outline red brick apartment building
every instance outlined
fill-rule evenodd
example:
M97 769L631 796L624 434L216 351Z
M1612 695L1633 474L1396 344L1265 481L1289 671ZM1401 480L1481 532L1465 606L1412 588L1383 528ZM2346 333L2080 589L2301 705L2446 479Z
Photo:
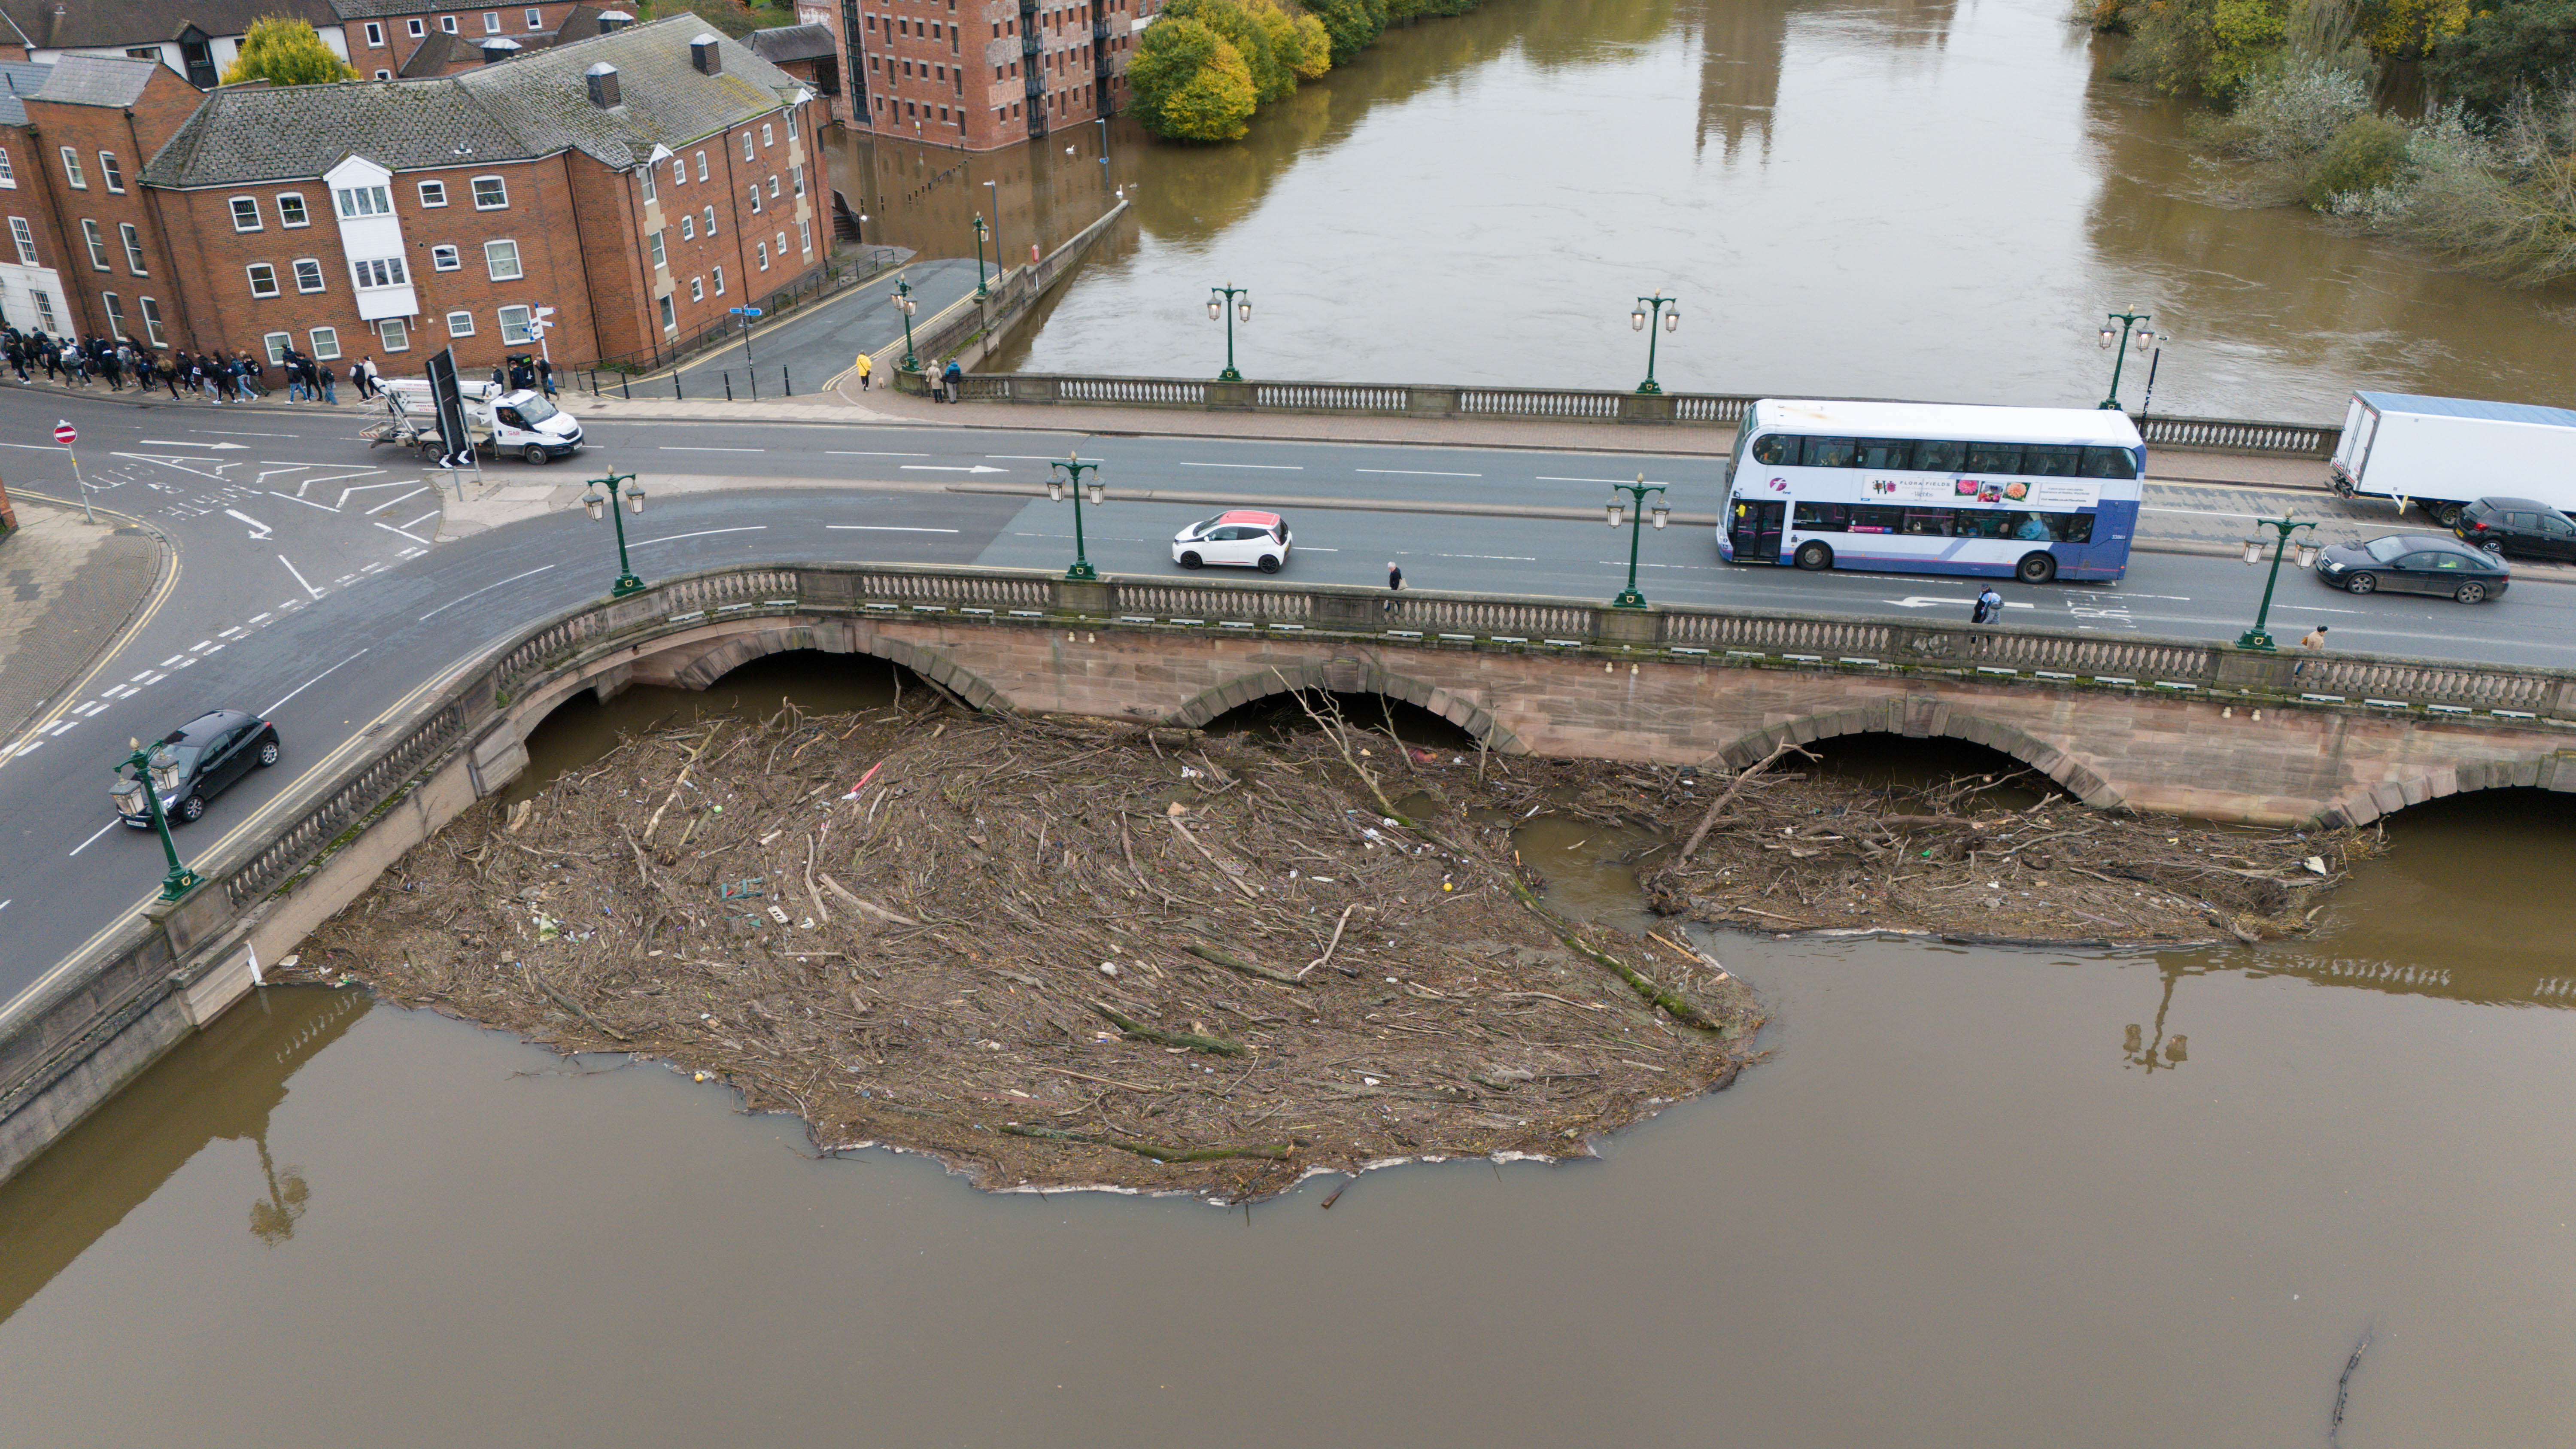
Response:
M1124 74L1138 33L1150 20L1159 0L841 0L799 4L800 19L832 28L841 46L853 126L886 135L975 151L996 150L1113 113L1125 102Z
M558 364L619 357L690 333L820 268L829 254L819 110L807 85L689 15L522 50L451 76L283 88L254 84L198 94L165 65L68 55L49 66L0 64L0 317L58 334L123 336L153 348L300 350L324 360L368 354L399 372L406 356L452 345L468 367L529 347L539 308L554 308L547 346Z

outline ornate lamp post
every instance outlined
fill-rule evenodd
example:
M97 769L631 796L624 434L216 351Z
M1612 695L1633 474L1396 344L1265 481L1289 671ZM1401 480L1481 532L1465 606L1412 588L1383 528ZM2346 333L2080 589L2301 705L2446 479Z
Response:
M1658 323L1660 332L1676 331L1679 317L1677 299L1658 295L1637 298L1637 306L1631 315L1632 329L1646 331L1649 337L1649 361L1646 378L1636 390L1639 394L1658 395L1662 392L1654 376Z
M986 298L988 294L984 265L984 245L989 226L979 212L973 217L972 224L976 233L978 253L978 286L975 293L978 299Z
M1641 528L1649 513L1654 527L1661 531L1667 524L1669 509L1664 497L1664 485L1647 485L1640 472L1634 484L1613 484L1614 494L1605 505L1608 526L1614 529L1627 521L1632 531L1631 549L1626 588L1612 601L1615 608L1640 609L1647 607L1647 601L1637 587L1637 574ZM1648 493L1658 495L1650 510L1647 506ZM1615 495L1621 492L1627 493L1632 501L1624 502Z
M131 778L122 778L115 792L127 798L119 804L129 808L132 794L140 793L148 817L164 848L168 866L160 894L162 902L176 902L201 882L201 877L182 863L176 852L160 797L163 787L177 788L177 761L162 743L147 749L131 738L128 742L133 752L117 768L135 771Z
M2259 520L2257 527L2275 530L2275 538L2269 541L2270 568L2263 596L2254 625L2235 642L2238 648L2269 651L2275 649L2275 642L2265 629L2284 552L2290 549L2292 536L2297 530L2315 528L2314 522L2293 521L2286 515L2280 520ZM2267 542L2258 536L2245 541L2243 558L2249 566L2262 563ZM2317 550L2312 543L2301 539L2293 550L2297 567L2304 569L2312 566Z
M622 522L615 505L621 497L631 512L641 514L646 493L635 480L635 475L612 475L606 478L589 480L580 501L591 519L597 522L605 512L615 527L621 572L612 589L612 597L624 597L643 591L647 585L632 572ZM628 485L622 493L618 490L621 484Z
M2152 331L2137 330L2152 319L2152 313L2130 311L2110 313L2098 335L2100 346L2107 350L2115 350L2115 363L2109 396L2098 406L2105 410L2120 410L2118 396L2122 367L2132 344L2138 352L2145 352L2155 339ZM2111 323L2121 324L2116 332Z
M903 318L906 340L906 350L901 366L903 370L917 373L921 370L913 340L910 320L918 308L907 280L899 280L890 300Z
M1067 460L1050 463L1051 474L1046 486L1050 501L1062 501L1069 492L1074 499L1074 520L1077 558L1064 574L1068 581L1095 581L1099 576L1087 559L1080 509L1086 493L1090 503L1097 507L1104 502L1105 486L1093 475L1086 484L1085 474L1096 474L1100 465L1096 463L1085 463L1069 452Z
M1207 306L1211 320L1224 319L1226 326L1227 354L1225 369L1219 374L1218 381L1239 383L1243 379L1236 368L1232 333L1237 318L1248 324L1251 313L1247 290L1229 286L1213 288Z

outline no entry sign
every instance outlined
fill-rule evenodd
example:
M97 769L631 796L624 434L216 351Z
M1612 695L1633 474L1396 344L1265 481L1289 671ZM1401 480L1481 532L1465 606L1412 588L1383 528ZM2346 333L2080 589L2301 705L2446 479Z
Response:
M59 421L54 431L54 436L58 444L69 446L77 441L76 429L67 421Z

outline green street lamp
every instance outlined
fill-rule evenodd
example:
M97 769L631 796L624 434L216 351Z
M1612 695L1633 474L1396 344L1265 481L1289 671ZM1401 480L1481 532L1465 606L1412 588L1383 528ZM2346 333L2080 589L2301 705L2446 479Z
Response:
M1631 312L1632 330L1646 331L1649 338L1649 360L1646 378L1636 390L1640 395L1660 395L1661 389L1654 376L1657 337L1655 331L1672 332L1678 329L1678 303L1676 298L1654 295L1637 298L1637 308Z
M2301 539L2292 550L2290 541L2297 530L2315 528L2314 522L2294 521L2286 515L2280 520L2258 520L2258 527L2274 529L2276 537L2268 542L2271 562L2265 590L2254 626L2237 639L2237 648L2272 651L2276 644L2265 628L2285 549L2293 552L2297 568L2306 569L2312 565L2317 552L2316 545ZM2261 563L2268 543L2258 536L2245 541L2243 558L2249 566Z
M631 512L641 514L646 494L633 475L612 475L606 478L589 480L580 501L592 521L598 521L605 512L615 527L621 571L612 589L612 597L626 597L644 590L647 586L631 569L622 522L615 505L621 497ZM618 486L622 484L628 485L622 493Z
M1067 460L1050 463L1051 473L1046 485L1049 501L1061 501L1070 493L1074 500L1074 521L1077 558L1064 574L1067 581L1095 581L1099 574L1087 560L1080 510L1085 495L1095 507L1104 503L1105 487L1094 475L1086 484L1085 473L1096 475L1100 464L1083 462L1070 452Z
M1637 587L1638 552L1642 525L1650 513L1653 526L1661 531L1667 524L1670 509L1663 497L1665 486L1645 484L1641 472L1634 484L1613 484L1614 494L1605 504L1608 526L1615 529L1625 522L1631 527L1632 536L1626 588L1613 600L1613 608L1644 609L1648 602ZM1616 496L1619 491L1629 494L1634 503L1624 502ZM1647 494L1658 495L1650 510L1647 505Z
M121 813L133 814L135 794L142 796L142 807L163 845L168 866L159 897L164 902L178 902L203 879L180 861L159 799L164 788L175 790L178 784L178 762L165 744L157 743L147 751L138 740L128 740L133 753L116 768L135 772L130 776L120 775L115 791Z
M983 299L988 296L984 260L984 245L989 226L978 212L971 221L977 237L978 285L976 291L977 299Z
M921 369L916 353L910 320L918 309L907 280L899 280L890 300L904 319L906 350L901 366L902 370L918 373Z
M2115 350L2115 363L2109 396L2098 406L2104 410L2121 410L2118 398L2122 367L2131 347L2142 354L2157 340L2151 330L2139 330L2152 319L2152 313L2130 311L2110 313L2098 335L2100 346L2107 350ZM2110 323L2121 324L2116 333Z
M1207 307L1211 320L1224 319L1226 326L1227 353L1226 366L1216 379L1223 382L1239 382L1243 380L1235 365L1233 330L1237 318L1248 324L1251 313L1247 290L1229 286L1212 288Z

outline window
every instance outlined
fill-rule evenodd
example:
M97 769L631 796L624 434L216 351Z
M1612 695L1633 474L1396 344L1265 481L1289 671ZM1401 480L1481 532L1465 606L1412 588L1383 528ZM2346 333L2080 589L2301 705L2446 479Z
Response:
M724 295L726 288L723 268L719 266L712 269L711 276L713 293L718 296Z
M453 271L461 269L461 255L458 246L451 244L438 244L431 247L433 270L440 272Z
M788 250L788 240L786 231L782 230L776 234L775 242L776 250L782 260L783 260Z
M772 145L773 140L771 123L763 123L760 135L760 146L765 149Z
M648 234L648 246L652 264L657 269L666 269L668 264L663 231L657 230Z
M793 183L793 191L795 196L802 197L806 194L805 169L801 164L791 167L790 173Z
M264 229L257 200L253 196L232 197L229 203L233 224L237 232L255 232Z
M263 335L262 342L267 362L272 365L283 365L285 352L293 340L290 332L271 332Z
M23 217L10 217L10 230L20 262L31 267L40 265L29 222Z
M771 199L777 199L780 194L780 178L774 174L768 178L768 194Z
M15 189L17 185L14 174L14 169L5 148L0 148L0 187Z
M672 158L673 173L673 184L678 185L685 185L688 180L687 164L685 158L676 157Z
M46 332L55 332L59 330L51 295L44 290L36 289L31 292L38 311L40 329Z
M450 15L439 17L439 28L445 33L452 35L457 34L459 30L459 25L457 17Z
M424 208L443 208L449 204L445 186L442 181L426 180L418 183L420 203Z
M496 316L505 345L524 345L535 341L533 329L533 309L527 306L506 306L498 309Z
M755 182L748 188L751 211L756 214L762 210L761 189L759 184Z
M708 180L710 174L707 154L703 149L695 153L696 157L697 179L702 182Z
M410 345L408 331L409 325L405 317L382 318L378 323L378 334L385 349L390 352L406 352Z
M716 215L713 206L705 207L702 213L702 228L705 235L710 238L714 237L717 233Z
M524 20L525 28L532 32L542 30L543 26L543 16L541 11L533 8L524 11Z
M694 240L696 235L695 222L694 217L684 213L680 219L680 227L683 240Z
M80 223L82 234L93 268L100 271L110 271L110 264L101 228L95 220L83 218Z
M638 171L641 186L642 200L649 205L658 201L655 169L649 164Z
M116 293L101 293L102 301L108 324L108 334L111 341L123 339L125 332L125 320L120 299Z
M298 228L310 225L310 217L303 196L299 193L280 193L275 199L282 226L289 228Z
M101 172L106 188L110 193L123 194L126 190L120 165L112 151L101 150L98 154Z
M747 129L741 137L743 160L747 162L754 160L754 142L752 134Z
M87 182L76 151L70 146L60 147L60 155L69 185L76 189L87 189Z
M1966 472L2016 474L2021 471L2021 445L1971 442L1966 447Z
M279 281L272 265L265 263L257 263L248 265L247 270L251 293L256 298L272 298L280 295Z
M407 35L412 38L421 38L425 33L425 24L423 19L414 17L407 20L406 25Z
M523 275L516 241L504 239L487 242L484 247L489 277L495 281L519 279Z
M380 288L403 285L408 281L403 259L399 257L358 260L351 264L355 284L359 289Z
M292 270L299 293L311 294L323 291L325 287L324 275L319 260L307 258L294 260Z
M150 297L139 297L138 302L146 333L146 339L149 345L159 347L167 345L162 319L157 301Z
M387 81L393 78L391 70L379 68L374 74L374 79L381 81Z
M125 251L129 270L135 276L148 276L138 227L131 223L120 223L119 230Z
M758 269L765 271L770 268L769 243L765 240L756 244L756 256Z
M2108 479L2131 479L2136 477L2136 459L2130 450L2122 447L2089 446L2084 449L2081 476Z
M389 192L384 186L364 186L336 189L335 196L339 214L344 220L391 214ZM235 201L237 220L240 212L242 198Z
M812 255L811 225L809 221L800 220L797 224L798 237L803 254L809 257Z
M474 207L479 210L505 209L508 204L506 186L503 178L497 176L475 177L471 183Z
M370 22L365 27L365 36L367 45L372 48L382 48L385 44L385 34L381 24Z
M702 301L704 297L704 292L702 279L692 278L689 284L692 302Z
M675 304L671 295L665 294L657 298L657 303L662 327L665 332L674 332L677 328Z
M487 12L482 16L484 29L487 34L498 34L502 28L502 18L498 12Z
M311 355L317 360L333 360L341 355L335 327L319 327L311 330L309 334L311 342Z
M448 312L445 316L445 327L448 335L452 338L475 336L476 324L473 312L460 310Z

